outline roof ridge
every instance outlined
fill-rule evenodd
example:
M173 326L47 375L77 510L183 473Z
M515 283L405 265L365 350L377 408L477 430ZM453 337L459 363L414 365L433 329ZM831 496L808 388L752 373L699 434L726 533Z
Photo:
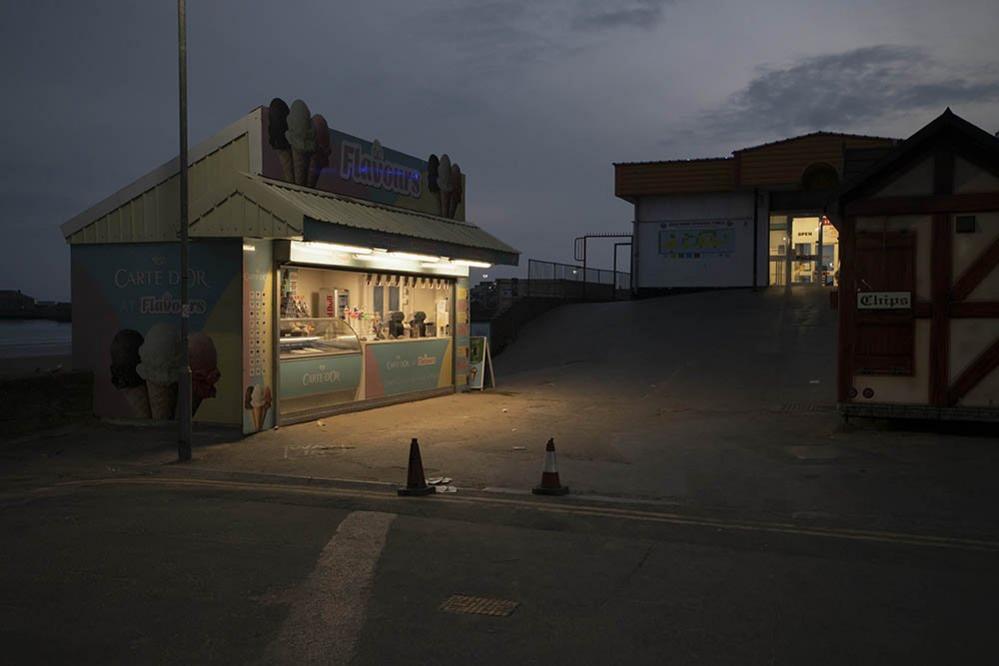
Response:
M819 130L808 133L794 136L753 145L733 151L734 154L788 142L816 136L830 136L881 140L898 142L902 140L896 137L890 137L844 132L837 132L825 130Z
M640 165L649 164L662 164L685 163L697 162L718 161L730 161L734 159L731 155L726 157L712 157L690 158L686 158L663 160L634 161L630 162L612 162L612 166Z

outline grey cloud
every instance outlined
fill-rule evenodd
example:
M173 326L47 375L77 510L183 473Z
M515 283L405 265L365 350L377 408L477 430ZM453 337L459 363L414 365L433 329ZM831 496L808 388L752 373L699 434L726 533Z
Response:
M823 129L858 127L875 120L915 110L940 110L951 104L999 101L999 78L969 80L949 72L921 48L887 45L879 45L838 53L810 57L784 68L765 68L744 88L730 97L723 107L707 111L705 125L710 131L731 136L766 135L784 135Z
M599 9L581 9L572 22L573 28L583 31L599 31L624 27L641 28L652 28L662 20L666 3L671 5L671 0L638 0L623 3L608 9L606 1L599 3Z

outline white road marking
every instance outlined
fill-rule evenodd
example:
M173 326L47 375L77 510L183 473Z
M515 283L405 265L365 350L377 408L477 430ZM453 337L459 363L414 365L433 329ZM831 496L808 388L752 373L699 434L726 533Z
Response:
M386 541L387 533L397 514L378 512L359 511L350 513L340 524L334 536L323 549L310 576L296 591L289 614L269 651L267 662L285 664L349 664L363 625L371 594L375 568Z

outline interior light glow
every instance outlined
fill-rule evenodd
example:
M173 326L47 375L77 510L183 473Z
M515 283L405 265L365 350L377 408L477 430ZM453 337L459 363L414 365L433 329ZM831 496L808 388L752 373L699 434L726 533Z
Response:
M439 263L440 261L439 257L428 255L399 252L392 252L388 255L393 258L415 261L420 261L430 263Z
M322 250L326 251L359 254L370 254L374 251L370 248L332 243L316 242L311 242L307 244L310 249Z
M472 267L481 268L491 268L492 264L484 262L472 260L456 259L452 260L454 264Z
M256 251L256 247L254 245L248 244L243 244L242 247L243 251L248 252L254 252Z

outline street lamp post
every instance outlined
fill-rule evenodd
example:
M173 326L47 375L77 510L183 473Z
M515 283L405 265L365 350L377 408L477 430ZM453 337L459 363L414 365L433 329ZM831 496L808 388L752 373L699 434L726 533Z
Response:
M181 316L180 329L181 363L178 387L178 405L177 409L179 425L178 452L178 461L189 461L191 457L192 384L188 350L188 325L190 311L188 289L189 268L188 209L188 159L187 136L187 88L186 13L185 0L178 0L179 90L179 130L180 152L179 156L180 204L180 284Z

